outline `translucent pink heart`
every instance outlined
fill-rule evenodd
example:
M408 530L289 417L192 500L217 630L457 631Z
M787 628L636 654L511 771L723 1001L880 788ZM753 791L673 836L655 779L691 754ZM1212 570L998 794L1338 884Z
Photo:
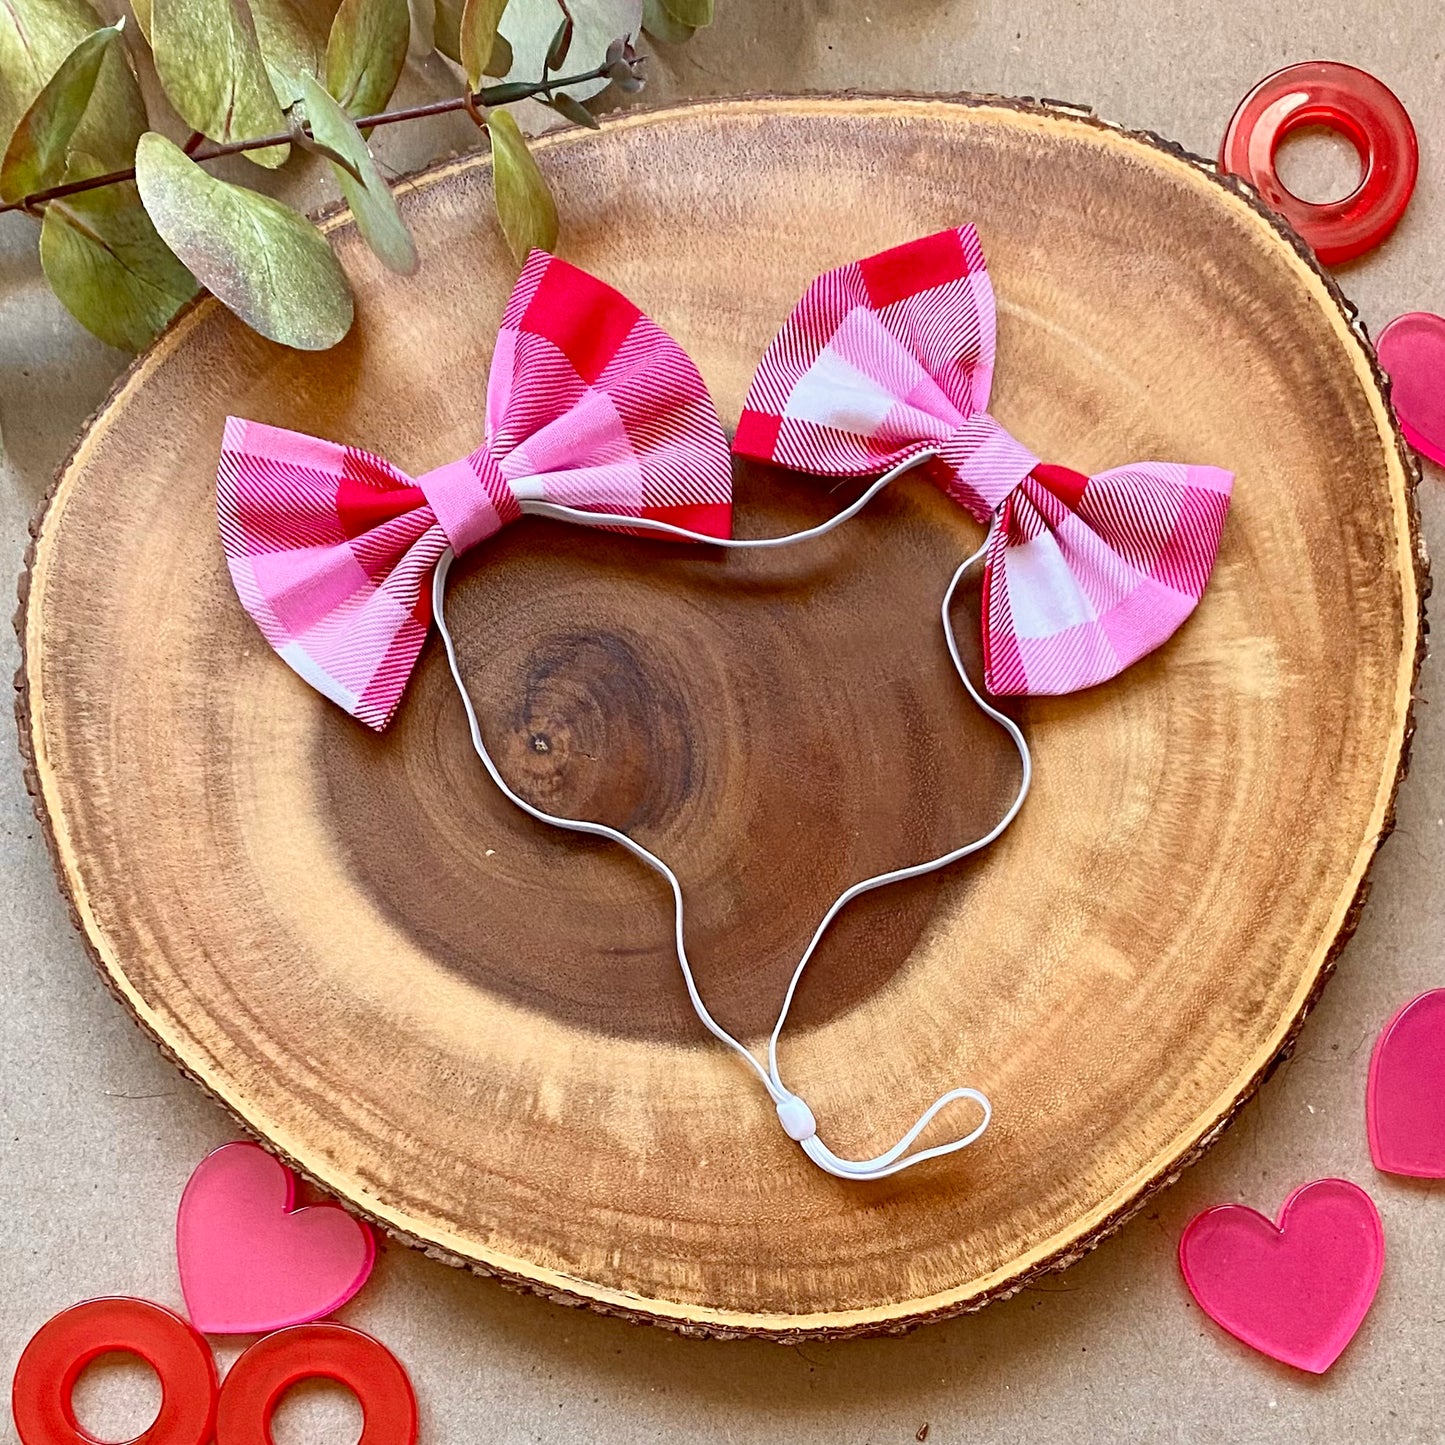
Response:
M1377 1169L1396 1174L1429 1178L1445 1178L1445 988L1420 994L1395 1014L1380 1033L1371 1058L1366 1099L1367 1134L1372 1157Z
M325 1317L352 1298L370 1276L376 1248L371 1230L336 1206L324 1205L295 1209L296 1176L258 1145L234 1142L210 1153L194 1171L183 1194L177 1216L177 1252L181 1283L192 1324L206 1334L259 1334Z
M1324 1179L1304 1185L1287 1198L1276 1222L1240 1204L1215 1207L1193 1218L1180 1239L1179 1258L1186 1285L1203 1310L1225 1330L1263 1354L1316 1375L1329 1369L1358 1330L1376 1293L1384 1262L1384 1236L1378 1212L1369 1196L1355 1184L1339 1179Z
M1407 440L1418 452L1445 467L1445 317L1427 312L1413 312L1398 317L1383 329L1377 343L1378 359L1392 381L1391 399Z

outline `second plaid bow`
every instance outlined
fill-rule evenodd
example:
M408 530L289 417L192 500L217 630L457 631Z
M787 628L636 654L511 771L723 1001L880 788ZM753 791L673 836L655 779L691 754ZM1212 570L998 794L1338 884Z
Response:
M1107 680L1167 640L1194 609L1211 573L1230 497L1233 475L1213 467L1146 461L1088 476L1041 462L988 413L995 349L995 300L976 230L970 225L935 234L826 273L813 282L763 357L749 392L733 446L737 452L800 470L833 475L867 475L931 453L927 468L943 489L981 522L997 519L985 557L983 621L985 683L994 694L1053 694L1073 691Z

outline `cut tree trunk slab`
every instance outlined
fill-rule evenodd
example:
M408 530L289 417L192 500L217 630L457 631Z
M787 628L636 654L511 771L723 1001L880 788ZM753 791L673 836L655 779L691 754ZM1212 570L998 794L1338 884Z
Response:
M492 222L486 157L436 167L401 188L423 265L407 280L383 273L342 216L329 223L359 303L352 336L327 355L293 354L259 339L211 301L188 312L126 376L63 468L37 530L22 609L21 735L58 874L103 977L165 1052L272 1148L396 1236L550 1296L696 1332L797 1337L897 1329L978 1306L1093 1245L1217 1136L1288 1046L1352 929L1405 762L1426 575L1413 512L1414 469L1398 438L1369 346L1330 281L1244 190L1171 147L1065 110L997 100L847 99L728 101L623 117L537 145L565 218L563 255L620 287L691 352L731 427L762 349L819 271L948 225L977 222L1000 301L994 412L1038 455L1084 471L1155 457L1226 466L1239 478L1215 577L1198 612L1168 645L1114 682L1076 696L1012 704L1036 753L1035 790L1005 839L967 865L860 899L820 949L782 1046L783 1069L842 1155L876 1154L943 1089L973 1084L993 1099L995 1124L975 1148L878 1184L846 1184L818 1172L785 1137L758 1082L696 1024L671 953L669 897L623 850L549 831L514 812L481 773L435 640L388 735L372 736L275 659L235 599L216 534L213 476L229 412L370 448L414 474L471 451L480 439L489 353L514 272ZM981 530L923 479L906 479L816 547L726 555L527 520L455 567L448 611L488 739L513 785L542 806L622 826L675 865L689 897L689 943L704 994L721 1023L761 1046L796 958L829 901L854 879L938 853L989 828L1017 787L1017 757L952 678L935 611L945 583ZM762 535L823 519L855 488L740 465L738 533ZM976 595L959 620L976 668Z

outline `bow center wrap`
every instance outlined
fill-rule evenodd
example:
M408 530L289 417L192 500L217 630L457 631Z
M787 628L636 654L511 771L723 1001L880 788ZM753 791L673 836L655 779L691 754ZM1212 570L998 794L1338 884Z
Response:
M976 411L948 435L937 448L938 459L947 474L938 479L944 490L980 522L986 522L1039 464L1039 459L1018 441L987 411Z
M484 445L466 457L423 474L415 480L457 556L498 532L504 525L521 518L520 504L488 447Z
M996 694L1058 694L1104 682L1170 638L1199 601L1215 561L1232 488L1232 474L1214 467L1143 461L1090 476L1041 463L988 412L996 347L995 300L977 231L970 225L941 232L829 271L810 286L762 358L743 407L733 446L738 453L815 474L853 476L883 473L927 457L926 474L980 522L991 523L982 618L986 687Z

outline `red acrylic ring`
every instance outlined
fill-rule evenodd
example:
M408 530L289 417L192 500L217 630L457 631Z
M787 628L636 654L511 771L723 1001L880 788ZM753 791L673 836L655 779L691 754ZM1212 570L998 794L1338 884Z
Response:
M217 1407L217 1380L213 1356L204 1339L181 1317L158 1305L136 1298L108 1297L77 1304L50 1319L28 1343L18 1362L12 1387L12 1410L21 1445L97 1445L96 1438L81 1428L73 1411L72 1391L80 1373L95 1359L107 1353L132 1352L151 1365L161 1380L162 1402L156 1420L130 1445L210 1445Z
M1250 182L1269 206L1285 217L1312 247L1323 265L1336 265L1355 258L1379 244L1393 230L1410 201L1418 171L1418 143L1413 125L1401 102L1383 83L1363 70L1337 62L1311 61L1288 67L1264 79L1243 100L1229 122L1220 150L1220 168ZM1362 168L1361 184L1347 197L1324 203L1307 202L1293 195L1280 181L1275 166L1278 147L1286 136L1306 126L1324 126L1344 136L1357 148Z
M269 1424L281 1397L292 1385L309 1378L329 1378L349 1388L361 1403L365 1423L357 1445L414 1445L418 1431L415 1395L405 1370L387 1348L372 1337L339 1324L300 1324L268 1335L248 1348L231 1368L221 1388L216 1419L216 1445L273 1445Z

